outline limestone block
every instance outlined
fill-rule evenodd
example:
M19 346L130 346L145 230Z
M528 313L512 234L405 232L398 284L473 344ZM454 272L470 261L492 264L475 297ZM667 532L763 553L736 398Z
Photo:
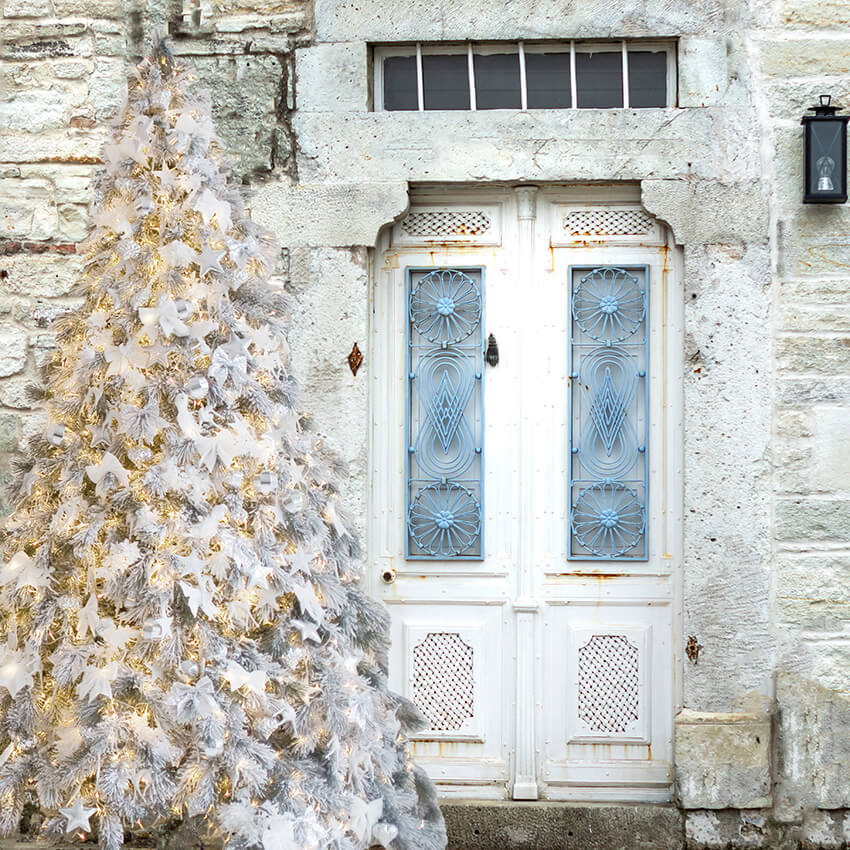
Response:
M817 404L835 404L846 405L850 404L850 384L845 377L814 378L810 377L791 377L779 375L776 380L776 403L778 407L782 407Z
M109 19L121 19L126 13L126 5L120 0L53 0L57 16L64 17L75 17L79 16L88 18Z
M399 216L408 206L407 184L400 182L389 183L324 185L299 183L294 185L270 184L259 189L251 201L252 214L255 220L272 230L282 244L292 247L315 245L346 246L353 245L373 246L379 229Z
M716 104L721 101L729 85L726 45L723 40L713 37L701 37L691 36L680 39L678 53L678 71L679 75L678 104L682 107L702 107Z
M301 408L310 415L329 448L342 457L348 466L349 479L344 490L344 500L361 534L365 531L367 496L367 453L369 430L367 411L370 364L368 358L369 343L367 254L365 249L304 248L292 251L290 290L294 296L293 321L289 337L292 353L292 369L302 388ZM346 358L356 341L366 358L356 377L350 371Z
M779 315L780 329L797 333L804 332L814 333L821 332L836 332L850 334L850 313L839 303L823 305L802 304L796 303L789 299L787 303L783 306ZM829 286L823 287L828 290Z
M838 631L850 621L850 557L838 554L798 554L786 553L779 560L777 566L777 608L781 619L807 629L817 629Z
M49 239L56 234L58 227L58 218L54 195L54 187L48 180L40 178L31 179L5 179L0 184L0 208L2 208L2 236L6 238L22 238L36 240Z
M34 297L66 295L74 286L81 275L83 258L78 256L40 254L36 255L26 255L18 254L3 258L3 266L8 273L4 281L4 292Z
M783 335L777 339L776 346L777 364L780 370L824 374L846 374L850 369L850 336Z
M792 27L845 30L850 27L850 6L843 0L819 0L815 4L810 0L782 0L780 11L781 19L783 23Z
M775 508L776 536L778 540L840 541L846 543L848 527L850 529L850 499L799 496L801 497L781 497L776 499Z
M26 363L27 355L27 335L19 328L10 324L2 323L0 327L0 378L16 374L22 371Z
M783 270L790 275L820 274L847 275L850 270L850 210L842 205L798 205L795 212L787 214L780 220L780 262Z
M581 3L565 3L560 0L539 0L533 3L505 3L498 6L498 14L492 3L451 0L397 0L390 5L381 0L317 0L315 13L318 41L334 42L351 40L374 41L422 41L503 39L657 37L661 34L691 34L716 26L717 8L711 0L696 0L686 3L634 3L623 0L588 0Z
M485 110L477 112L384 112L359 114L294 112L293 125L299 142L298 175L306 182L363 183L394 180L475 182L501 180L590 180L609 181L646 179L648 174L661 178L687 175L716 178L726 162L726 152L718 149L715 110L578 110Z
M844 667L844 674L839 676L819 680L819 674L813 671L807 675L780 665L776 679L778 758L775 791L777 808L781 817L799 817L802 811L814 807L830 809L850 806L850 772L846 769L850 758L850 699L847 687L847 650L845 646L838 664ZM817 653L822 653L824 645L818 644Z
M833 73L828 68L822 76L808 78L788 80L779 77L767 78L765 88L765 94L771 118L796 122L806 113L809 108L819 103L819 94L830 93L834 103L841 104L850 103L850 80L844 75ZM807 4L810 0L801 0Z
M687 664L684 673L684 702L709 711L734 711L738 695L751 691L769 693L774 640L770 628L771 498L770 494L771 390L771 363L769 336L769 249L765 246L733 244L711 245L686 246L684 278L690 289L685 305L685 329L701 372L690 370L685 379L685 522L684 533L686 621L684 634L694 634L704 647L697 665Z
M850 453L847 448L850 443L850 407L816 406L813 411L814 416L813 467L813 488L823 490L850 490Z
M812 491L811 473L812 463L812 450L809 444L795 442L789 445L777 445L774 451L775 477L775 485L778 492L808 493Z
M93 72L89 78L88 97L91 112L97 120L102 122L113 118L120 110L126 98L127 75L130 65L122 58L97 57Z
M35 406L29 395L27 388L34 383L34 378L23 376L17 376L0 381L0 404L6 407L12 408L16 410L30 410Z
M846 74L850 69L850 38L828 39L811 38L764 42L761 46L761 62L763 72L770 76L794 77L816 74Z
M88 130L64 129L35 134L23 133L6 134L0 130L0 146L2 146L4 161L11 162L29 163L42 161L76 163L101 163L100 155L103 145L111 136L111 129L103 124Z
M229 161L237 175L265 174L271 170L274 157L274 149L280 114L278 101L284 73L280 60L276 55L237 55L195 56L193 60L202 86L213 92L213 116L218 132L224 141Z
M781 302L788 305L798 305L803 302L834 305L845 305L850 299L850 278L837 278L829 277L785 279L779 281Z
M13 452L17 450L20 431L20 424L21 418L20 414L5 412L0 412L0 454Z
M769 714L703 713L685 709L675 717L675 733L676 793L683 808L692 809L753 808L771 805L771 768L770 763L771 719Z
M367 62L368 52L366 44L361 42L336 44L321 44L296 51L297 93L298 109L302 111L331 112L365 111L368 106L369 86Z
M4 0L3 7L3 18L28 18L46 16L51 14L53 5L51 0Z
M76 204L61 204L58 209L59 232L62 239L68 241L80 241L85 238L89 226L87 206Z
M641 199L645 208L671 225L677 243L686 245L694 243L719 243L730 244L766 241L768 233L767 199L760 181L722 183L712 179L693 179L660 180L649 178L641 181Z
M33 60L41 58L51 58L71 56L89 56L93 53L87 25L82 22L64 23L49 21L3 22L3 50L6 58Z
M5 100L2 109L2 120L7 130L20 131L27 133L39 133L56 128L66 126L72 114L85 100L85 90L81 85L72 83L61 86L57 85L51 88L11 92Z

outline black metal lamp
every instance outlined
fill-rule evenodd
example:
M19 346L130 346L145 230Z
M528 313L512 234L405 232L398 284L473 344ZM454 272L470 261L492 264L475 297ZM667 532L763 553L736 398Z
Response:
M839 108L831 105L831 95L820 95L820 105L811 108L815 115L805 115L801 122L804 126L805 146L805 184L804 203L844 203L848 200L847 189L847 126L850 116L836 114Z

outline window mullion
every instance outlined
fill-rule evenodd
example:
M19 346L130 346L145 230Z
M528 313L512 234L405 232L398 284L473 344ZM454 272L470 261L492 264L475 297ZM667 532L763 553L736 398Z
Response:
M417 42L416 45L416 59L417 81L418 111L424 111L424 87L423 68L421 44Z
M570 74L571 96L571 106L574 110L578 108L577 97L576 64L576 59L575 42L571 40L570 43Z
M527 88L526 67L524 45L524 41L518 41L518 50L520 77L521 97L521 111L527 111L528 107Z
M629 78L628 57L627 44L625 40L621 42L622 66L623 105L624 108L629 108Z
M477 111L477 105L475 87L475 80L474 61L472 43L468 42L468 49L467 53L468 65L468 75L469 91L470 107L471 111Z

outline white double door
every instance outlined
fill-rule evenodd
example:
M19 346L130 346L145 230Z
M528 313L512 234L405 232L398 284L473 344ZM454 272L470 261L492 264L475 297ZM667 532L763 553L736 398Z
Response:
M375 257L371 376L372 382L371 503L368 542L371 592L388 605L392 618L391 685L417 704L431 724L414 742L415 755L445 795L490 798L663 801L670 798L673 716L678 700L677 582L681 548L681 304L676 255L663 230L632 198L578 196L557 190L524 187L463 197L437 193L416 197L408 216L383 236ZM431 367L450 358L461 337L467 344L465 373ZM469 453L443 475L429 452Z

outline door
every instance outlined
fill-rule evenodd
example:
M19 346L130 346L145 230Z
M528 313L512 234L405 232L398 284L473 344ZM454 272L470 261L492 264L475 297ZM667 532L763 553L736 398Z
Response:
M415 756L446 795L518 799L667 800L670 794L673 714L678 700L673 647L681 540L681 331L677 260L660 225L633 198L521 187L466 196L434 191L417 195L407 216L383 236L375 257L372 350L371 514L368 540L371 590L389 606L392 618L391 684L418 705L429 724L414 740Z

